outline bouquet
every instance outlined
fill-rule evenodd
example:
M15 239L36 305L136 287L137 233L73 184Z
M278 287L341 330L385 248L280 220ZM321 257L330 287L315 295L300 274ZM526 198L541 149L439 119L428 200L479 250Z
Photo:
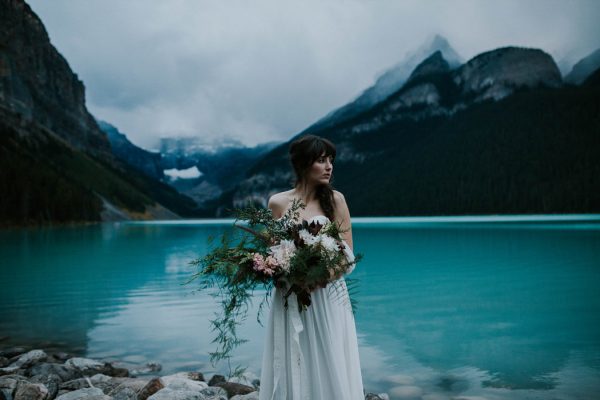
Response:
M217 351L210 354L212 362L225 358L230 359L232 349L245 341L236 336L236 327L247 317L248 306L255 290L259 289L265 291L257 316L258 323L264 305L275 288L282 289L286 308L288 296L296 295L300 313L311 306L311 292L319 288L335 287L344 281L350 292L354 291L357 282L344 277L352 271L362 255L354 255L341 236L342 231L336 222L303 221L297 222L300 208L306 207L298 200L294 200L285 215L278 219L274 219L270 209L249 207L234 210L235 218L234 226L240 229L242 234L235 245L227 235L221 236L221 244L203 257L190 262L199 268L187 283L199 278L202 288L218 289L212 294L221 298L221 311L211 323L218 336L213 341L219 344ZM349 298L354 312L357 303ZM240 225L237 221L245 221L246 225Z

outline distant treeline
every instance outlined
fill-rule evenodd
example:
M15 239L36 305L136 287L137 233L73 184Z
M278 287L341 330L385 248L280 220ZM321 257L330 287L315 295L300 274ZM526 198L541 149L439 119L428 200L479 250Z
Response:
M16 116L3 112L0 122L0 225L30 225L71 222L100 221L103 207L100 195L120 208L136 213L144 214L146 207L154 204L152 197L171 210L185 216L195 216L195 203L190 199L181 195L167 185L144 176L136 171L126 167L121 168L111 160L103 160L73 148L56 136L35 124L22 122Z

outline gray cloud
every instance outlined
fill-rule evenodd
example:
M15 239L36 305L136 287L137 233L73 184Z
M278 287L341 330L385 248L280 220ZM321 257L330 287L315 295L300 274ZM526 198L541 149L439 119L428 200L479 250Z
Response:
M500 46L515 45L541 48L553 55L557 62L565 59L571 63L600 46L600 2L593 0L506 0L499 2L476 0L452 1L437 0L373 1L343 0L312 1L208 1L186 0L159 1L133 0L29 0L30 5L45 23L52 41L86 85L88 107L95 116L115 124L138 145L151 148L159 136L199 136L210 140L221 137L236 138L247 144L287 139L327 113L350 100L373 83L376 77L436 33L442 34L465 59Z

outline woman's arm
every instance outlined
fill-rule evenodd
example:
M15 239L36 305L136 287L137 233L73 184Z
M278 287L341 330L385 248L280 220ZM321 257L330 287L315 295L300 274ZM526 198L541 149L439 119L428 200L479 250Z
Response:
M283 216L283 207L281 204L280 195L279 193L270 197L268 201L268 207L272 212L273 218L277 219Z
M335 211L335 219L340 225L340 229L345 232L340 233L342 237L346 242L353 252L353 244L351 223L349 210L343 194L337 191L334 191Z

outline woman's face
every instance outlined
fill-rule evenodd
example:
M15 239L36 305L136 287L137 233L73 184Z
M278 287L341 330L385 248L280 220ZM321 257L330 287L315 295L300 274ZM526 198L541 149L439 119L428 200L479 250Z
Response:
M324 152L311 166L307 173L307 181L316 184L325 184L329 183L331 176L333 168L333 160L331 156L325 156Z

